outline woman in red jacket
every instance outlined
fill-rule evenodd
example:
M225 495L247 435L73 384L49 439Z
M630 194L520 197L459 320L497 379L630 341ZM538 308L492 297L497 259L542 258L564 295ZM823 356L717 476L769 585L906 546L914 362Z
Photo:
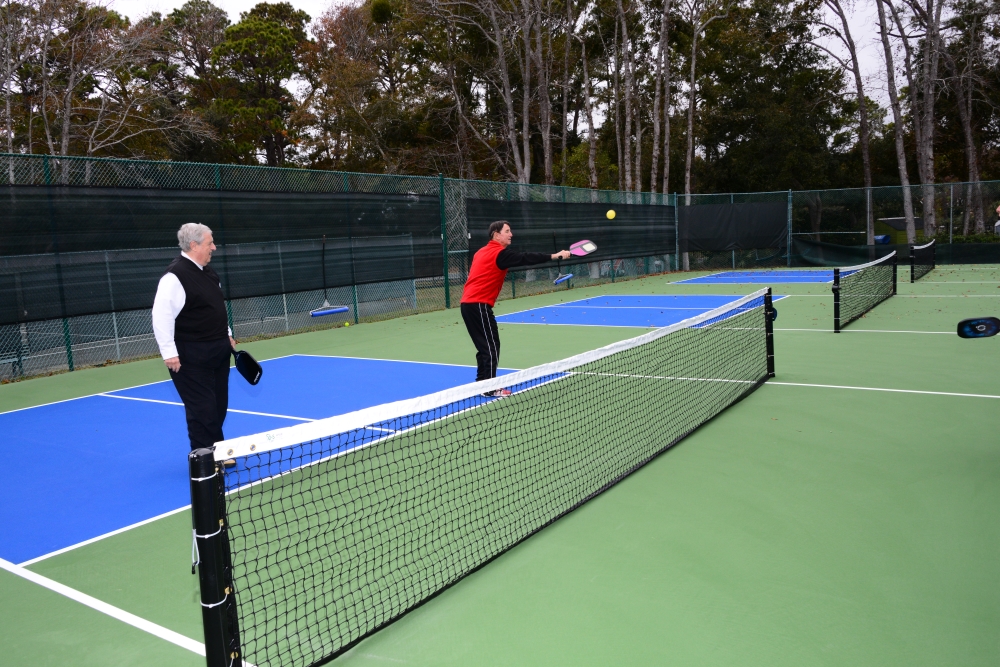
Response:
M495 377L498 366L500 345L497 325L492 308L500 292L508 270L515 267L532 265L558 259L568 259L572 256L567 249L553 254L539 253L518 253L509 248L513 236L508 221L500 220L492 222L489 228L490 241L474 255L461 301L461 314L477 351L477 382ZM487 393L493 396L506 396L511 394L506 388Z

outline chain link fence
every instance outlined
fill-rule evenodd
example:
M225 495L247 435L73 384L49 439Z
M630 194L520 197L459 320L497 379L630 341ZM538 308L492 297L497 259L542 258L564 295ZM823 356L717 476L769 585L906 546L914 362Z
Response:
M662 206L667 229L676 236L676 206L787 202L789 247L679 254L636 248L625 257L565 265L574 279L555 286L557 270L549 267L510 270L499 299L506 299L632 279L681 269L718 270L849 263L855 258L897 249L903 258L908 257L902 187L813 191L679 195L614 191L414 176L363 174L250 166L0 154L10 198L23 186L48 186L52 188L109 188L154 191L217 191L284 195L311 194L357 193L433 197L439 203L441 248L440 274L404 280L383 280L312 290L231 299L228 303L235 336L247 340L385 319L457 306L468 271L470 253L469 200L579 204ZM149 309L117 311L0 325L0 381L156 356ZM910 187L918 242L932 235L938 240L938 263L1000 262L995 209L1000 200L1000 182ZM0 262L23 258L11 243L19 232L17 219L0 217ZM325 302L351 306L350 312L316 319L309 314ZM869 232L876 237L876 247L867 246Z

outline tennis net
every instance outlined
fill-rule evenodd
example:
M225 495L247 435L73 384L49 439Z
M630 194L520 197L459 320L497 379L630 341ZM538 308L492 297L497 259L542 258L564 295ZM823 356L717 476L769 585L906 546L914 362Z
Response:
M920 246L910 246L910 255L911 283L917 281L935 268L935 256L936 240L932 240L930 243Z
M883 301L896 294L896 251L868 264L834 269L833 291L834 299L834 331L838 332L849 323L862 316Z
M325 662L632 473L774 375L770 289L764 289L695 318L566 359L486 381L322 420L226 441L191 453L192 501L209 665L304 666ZM512 395L488 399L482 393L505 386Z

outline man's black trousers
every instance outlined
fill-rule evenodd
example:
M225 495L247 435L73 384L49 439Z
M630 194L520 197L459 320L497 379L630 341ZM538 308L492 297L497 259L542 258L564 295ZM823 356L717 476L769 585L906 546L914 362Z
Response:
M228 410L228 381L230 369L230 342L228 338L216 341L204 342L176 341L181 368L177 374L171 371L170 375L184 404L191 449L207 448L224 439L222 427Z
M461 303L460 307L463 319L477 351L477 381L488 379L496 377L499 360L500 343L497 324L491 306L485 303Z

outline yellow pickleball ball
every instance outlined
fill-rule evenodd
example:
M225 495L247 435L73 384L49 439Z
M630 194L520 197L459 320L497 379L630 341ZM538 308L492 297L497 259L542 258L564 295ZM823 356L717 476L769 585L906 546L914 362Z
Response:
M345 327L350 326L350 323L349 322L345 322L344 325Z
M608 210L606 215L609 220L614 219L616 214L614 210L613 209L609 210Z

